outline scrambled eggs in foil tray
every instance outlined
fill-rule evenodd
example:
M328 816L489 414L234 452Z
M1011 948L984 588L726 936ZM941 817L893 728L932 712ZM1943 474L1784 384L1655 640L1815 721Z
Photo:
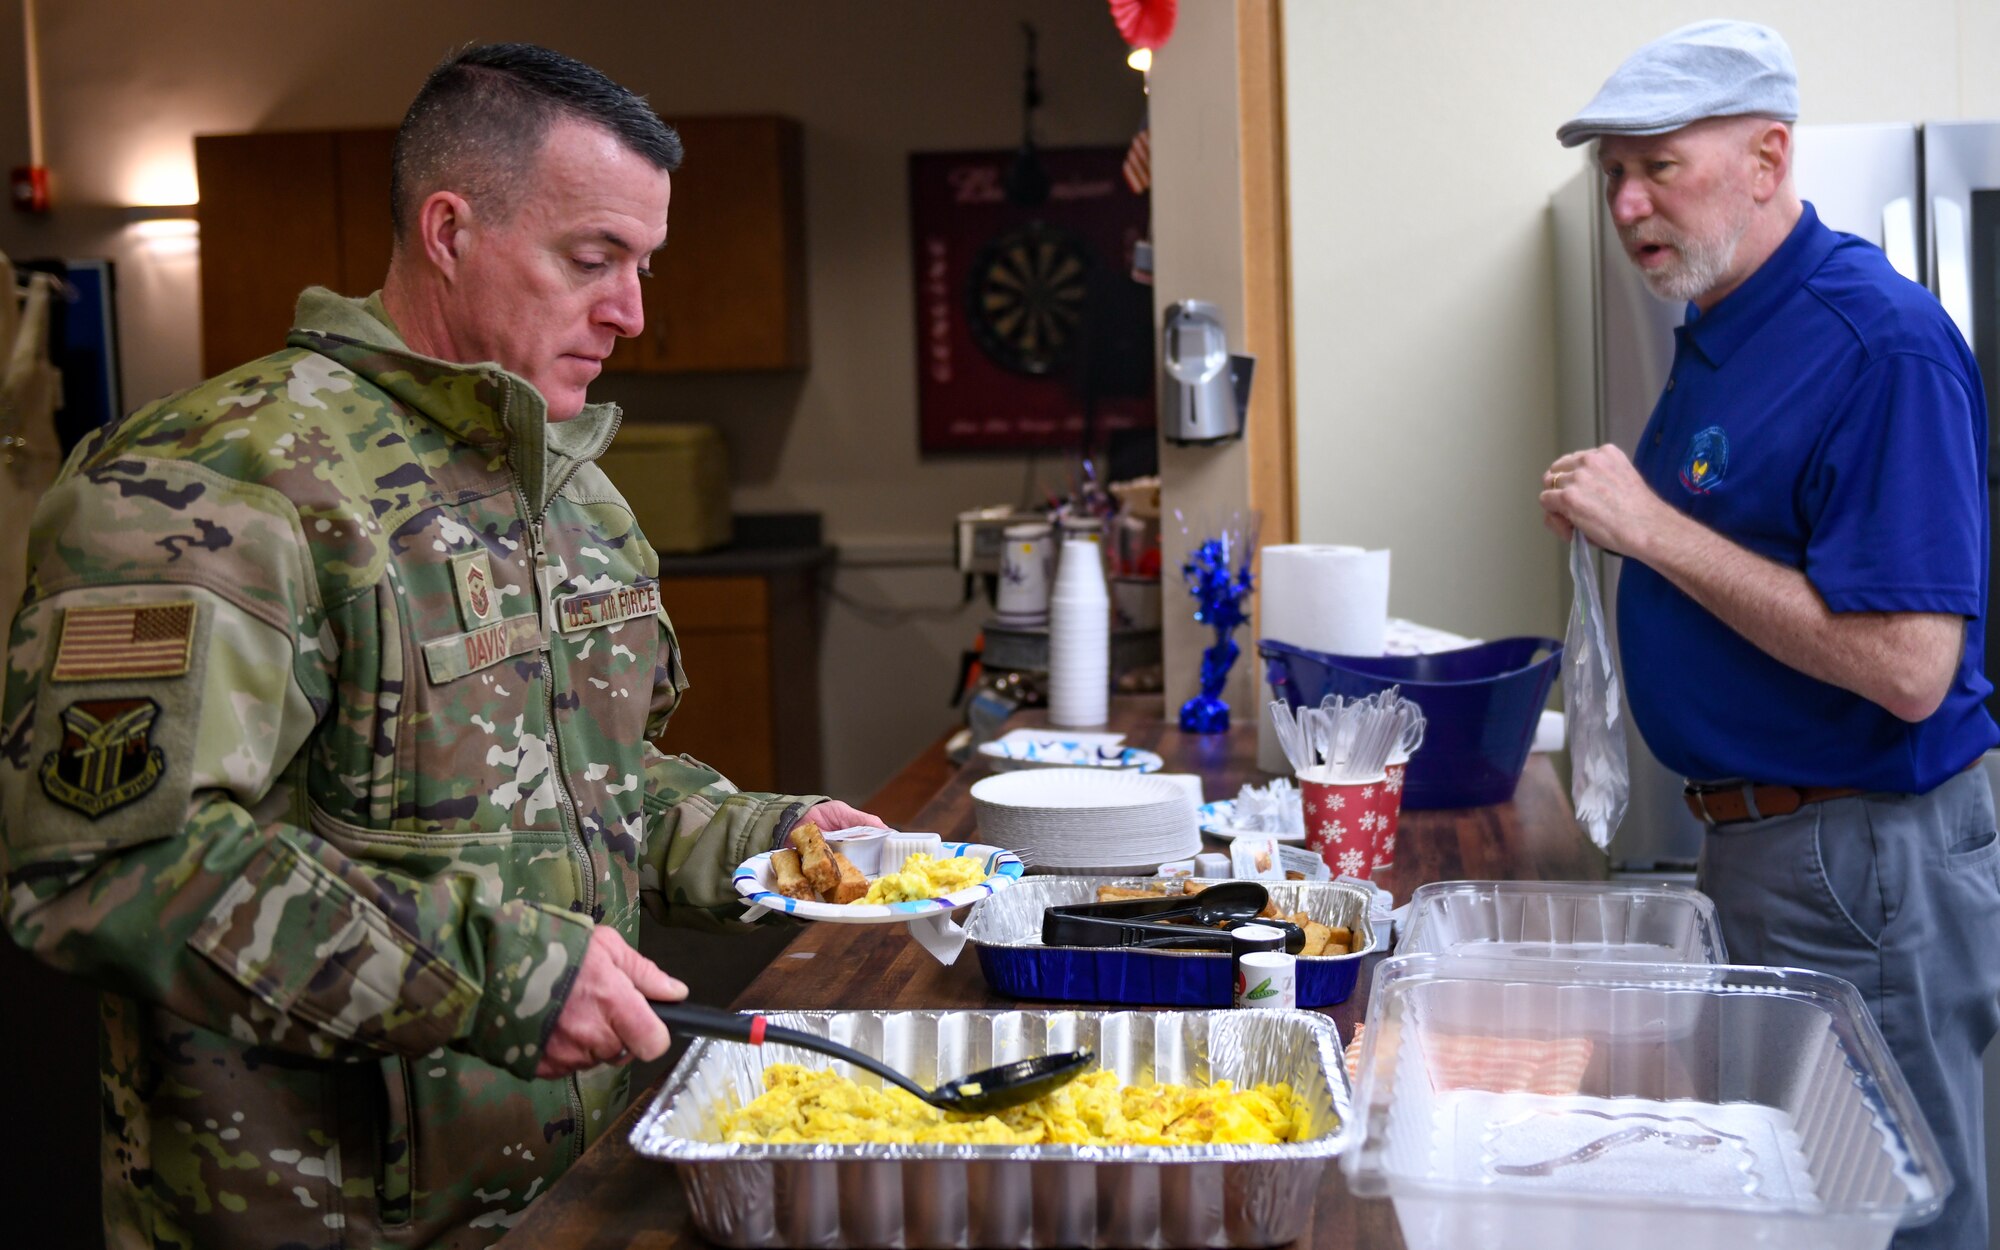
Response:
M676 1164L696 1227L711 1245L744 1248L810 1245L849 1250L896 1245L999 1246L1054 1250L1083 1246L1151 1246L1161 1250L1259 1250L1308 1237L1328 1164L1359 1135L1333 1023L1317 1013L1280 1010L1111 1011L1068 1009L774 1011L771 1022L811 1030L881 1058L920 1080L942 1079L1032 1054L1091 1049L1102 1067L1053 1092L1039 1103L991 1116L945 1114L903 1094L839 1078L816 1055L700 1040L690 1049L631 1130L638 1155Z
M1287 1083L1259 1084L1240 1090L1224 1079L1209 1086L1165 1084L1126 1086L1108 1069L1090 1073L1028 1104L987 1115L942 1111L897 1087L865 1088L846 1076L777 1063L764 1070L765 1092L740 1109L721 1113L718 1128L723 1141L736 1144L835 1143L1139 1146L1146 1145L1273 1145L1312 1137L1309 1109Z

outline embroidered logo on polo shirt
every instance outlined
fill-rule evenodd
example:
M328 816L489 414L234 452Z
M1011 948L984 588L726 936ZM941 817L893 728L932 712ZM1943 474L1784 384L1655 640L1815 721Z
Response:
M1679 472L1679 481L1690 493L1703 494L1711 492L1723 479L1727 473L1729 458L1729 443L1725 432L1720 426L1710 426L1694 436L1684 457Z

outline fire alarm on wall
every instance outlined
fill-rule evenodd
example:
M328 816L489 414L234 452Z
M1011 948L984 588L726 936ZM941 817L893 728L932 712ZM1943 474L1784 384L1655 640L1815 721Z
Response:
M48 212L50 207L49 172L47 166L37 165L15 167L11 172L10 183L10 197L14 207L20 211L39 214Z

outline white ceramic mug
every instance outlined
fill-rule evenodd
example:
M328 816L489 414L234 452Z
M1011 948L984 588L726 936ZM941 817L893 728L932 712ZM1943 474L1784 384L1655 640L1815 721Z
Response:
M1003 620L1025 624L1038 624L1045 620L1049 609L1051 554L1053 547L1050 528L1047 524L1024 524L1006 527L1004 535L999 586L996 595L996 611Z
M1162 622L1162 602L1161 581L1156 578L1139 578L1117 577L1110 581L1110 592L1115 626L1122 628L1145 629L1159 629Z

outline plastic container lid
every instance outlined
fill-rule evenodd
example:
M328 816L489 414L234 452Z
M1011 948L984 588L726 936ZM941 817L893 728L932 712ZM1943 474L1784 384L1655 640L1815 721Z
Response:
M1696 889L1672 883L1595 882L1457 881L1426 884L1413 894L1397 954L1455 954L1494 957L1531 957L1621 962L1721 964L1728 960L1713 901Z

